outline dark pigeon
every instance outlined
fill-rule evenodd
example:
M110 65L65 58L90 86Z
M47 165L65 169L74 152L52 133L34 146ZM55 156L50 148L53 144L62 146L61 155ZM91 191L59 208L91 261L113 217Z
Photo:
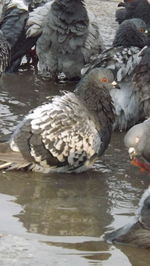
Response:
M0 166L1 169L26 169L45 173L54 172L74 172L78 173L86 170L92 166L97 158L102 155L109 144L112 130L112 126L114 118L112 101L109 92L109 87L112 87L112 84L114 77L110 70L106 69L94 69L81 80L74 93L68 91L61 96L56 96L51 99L51 102L38 107L25 117L23 121L18 125L9 142L0 143L0 160L6 163Z
M22 1L24 0L13 0L9 1L6 1L6 2L3 7L2 17L1 19L0 26L0 30L2 31L5 38L8 42L11 50L11 58L9 64L10 65L6 68L6 72L14 72L18 70L20 66L23 56L26 55L35 44L37 39L37 37L30 38L26 39L26 20L27 22L29 12L28 11L28 6Z
M120 23L122 23L124 20L134 18L141 18L149 27L150 25L150 5L148 1L149 0L123 0L125 1L121 3L120 2L118 6L122 6L125 8L122 8L116 11L116 20Z

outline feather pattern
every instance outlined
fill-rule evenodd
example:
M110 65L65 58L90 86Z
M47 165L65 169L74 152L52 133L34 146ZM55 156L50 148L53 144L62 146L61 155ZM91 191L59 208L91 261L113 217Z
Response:
M6 39L5 39L3 34L1 30L0 33L0 74L1 74L5 71L8 66L9 66L10 62L11 55L10 46Z

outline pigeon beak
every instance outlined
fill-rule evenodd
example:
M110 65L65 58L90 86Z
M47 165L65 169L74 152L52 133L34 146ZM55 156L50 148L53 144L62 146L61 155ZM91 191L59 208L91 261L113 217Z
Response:
M120 89L120 88L117 82L115 81L114 81L110 84L112 84L113 88Z
M128 150L129 156L131 160L135 158L137 154L134 147L130 147Z
M149 34L149 31L147 30L144 31L145 34Z

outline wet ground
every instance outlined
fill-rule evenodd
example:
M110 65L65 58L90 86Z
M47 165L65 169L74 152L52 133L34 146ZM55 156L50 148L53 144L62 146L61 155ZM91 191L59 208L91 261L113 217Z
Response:
M117 132L113 134L111 143L109 148L105 154L92 170L78 175L72 174L52 174L47 175L35 173L15 172L0 172L0 265L5 266L65 266L112 265L121 266L119 265L149 266L150 255L148 250L118 245L109 245L103 241L103 234L133 221L140 197L150 182L150 176L142 172L130 165L128 155L123 143L124 133ZM69 90L73 90L75 84L70 83L66 84L57 84L47 81L42 81L36 74L31 71L23 71L18 74L14 74L4 75L0 81L0 100L1 120L0 135L5 139L7 134L11 133L18 121L32 108L44 102L47 102L49 96L61 93L62 89ZM86 1L95 12L99 15L105 43L108 47L113 37L114 32L117 25L115 22L114 17L116 2L87 0Z

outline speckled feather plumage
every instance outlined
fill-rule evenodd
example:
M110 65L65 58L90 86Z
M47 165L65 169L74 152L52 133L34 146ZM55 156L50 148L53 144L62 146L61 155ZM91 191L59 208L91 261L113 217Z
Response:
M13 155L11 160L8 152L0 153L0 160L11 162L11 169L21 168L21 165L28 166L29 169L46 173L54 171L57 172L82 172L92 166L94 162L105 150L109 144L111 135L113 118L113 108L110 95L106 88L101 88L98 86L93 84L91 88L91 83L87 80L84 84L85 91L78 87L75 93L68 92L61 96L56 96L52 98L50 103L44 105L37 108L23 119L12 136L8 145ZM104 70L106 74L108 70ZM18 155L19 157L19 161L17 161ZM110 71L110 76L113 77ZM22 163L20 161L22 156Z

